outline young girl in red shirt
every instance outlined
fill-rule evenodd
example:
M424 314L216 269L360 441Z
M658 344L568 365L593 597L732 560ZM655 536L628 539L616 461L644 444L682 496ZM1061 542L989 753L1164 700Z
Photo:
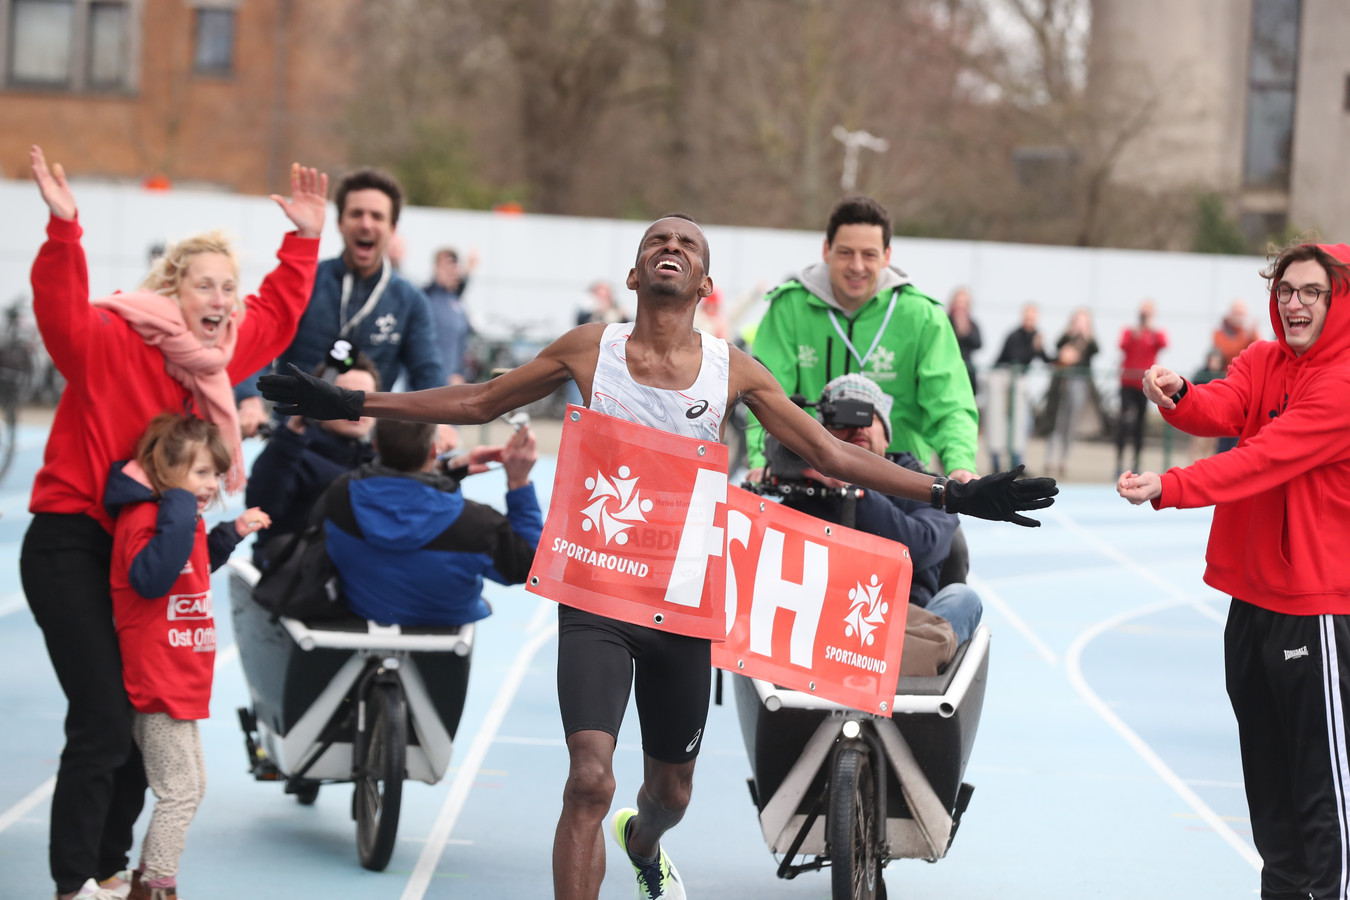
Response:
M144 840L135 894L158 900L175 899L177 870L187 830L205 791L205 768L197 721L208 716L216 646L210 578L242 538L270 525L269 517L255 507L207 532L200 514L218 497L222 477L229 471L233 454L216 425L201 419L165 414L153 419L140 441L134 461L114 464L105 492L105 506L115 522L111 584L116 630L122 657L124 684L134 710L133 731L156 802Z

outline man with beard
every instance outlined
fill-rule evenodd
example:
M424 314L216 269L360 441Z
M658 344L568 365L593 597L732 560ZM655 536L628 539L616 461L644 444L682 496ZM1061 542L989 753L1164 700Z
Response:
M340 257L320 262L311 298L292 343L276 362L283 369L289 363L312 372L341 338L372 361L379 373L381 384L392 388L404 373L409 389L418 390L444 385L446 380L430 305L422 291L398 274L386 256L401 211L403 196L397 180L381 170L366 168L350 173L339 182L335 194L339 230L345 246ZM264 417L254 378L235 388L246 437L254 432Z

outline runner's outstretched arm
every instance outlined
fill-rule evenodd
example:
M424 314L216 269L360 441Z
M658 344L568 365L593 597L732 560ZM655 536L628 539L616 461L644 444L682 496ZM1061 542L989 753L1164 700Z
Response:
M593 365L603 325L588 325L570 330L539 353L533 360L485 383L452 385L413 392L366 392L341 389L290 366L291 373L260 377L258 385L264 397L277 403L279 412L317 419L356 419L364 416L457 425L482 424L549 395L584 367L587 357Z
M862 448L836 439L813 417L789 400L769 371L743 351L731 349L731 393L745 403L769 433L823 474L886 494L926 502L931 499L936 478L909 470ZM998 473L962 484L952 481L945 483L944 508L949 512L1037 527L1040 523L1017 512L1049 507L1058 491L1054 479L1042 477L1016 480L1021 467L1011 472Z

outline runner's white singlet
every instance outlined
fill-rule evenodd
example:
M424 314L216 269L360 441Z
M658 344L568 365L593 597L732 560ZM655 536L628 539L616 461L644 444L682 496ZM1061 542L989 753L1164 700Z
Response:
M607 326L603 334L592 389L590 409L671 433L700 439L718 441L728 396L729 352L726 341L700 331L703 355L699 373L692 386L683 390L667 390L643 385L634 381L627 368L626 345L633 328L633 323L615 323Z

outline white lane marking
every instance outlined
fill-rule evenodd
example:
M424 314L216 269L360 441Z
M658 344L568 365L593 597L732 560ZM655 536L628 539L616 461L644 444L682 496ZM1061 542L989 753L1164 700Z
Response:
M1153 585L1182 604L1189 606L1208 618L1220 624L1226 624L1227 614L1183 590L1177 584L1158 575L1141 562L1092 532L1063 511L1050 507L1044 511L1045 516L1051 518L1089 544L1100 553L1111 559L1143 580ZM1213 596L1217 598L1223 596L1216 591Z
M553 614L557 607L557 603L551 601L549 602L541 602L537 607L526 627L526 632L531 634L544 627L547 623L548 618Z
M967 585L976 590L985 604L994 608L1026 640L1049 666L1057 666L1059 661L1057 655L1039 636L986 581L973 574L968 574Z
M0 618L27 608L26 595L21 591L17 591L0 597Z
M534 657L541 647L556 635L557 623L550 623L546 628L530 637L518 652L452 784L445 802L401 896L401 900L421 900L429 887L434 871L481 768L485 757L524 677ZM557 605L551 600L541 600L551 608Z
M0 814L0 832L4 831L13 824L21 819L50 796L54 789L56 777L52 775L36 789L7 810Z
M1192 790L1161 758L1151 747L1105 704L1086 682L1081 669L1082 651L1091 640L1133 618L1184 605L1194 605L1188 599L1162 601L1118 614L1101 622L1079 635L1074 641L1065 659L1065 671L1072 685L1094 711L1124 739L1167 786L1171 788L1199 817L1259 872L1262 867L1261 857L1254 848L1245 841Z
M216 672L220 671L226 666L233 662L238 656L239 651L237 643L217 653L214 666Z

